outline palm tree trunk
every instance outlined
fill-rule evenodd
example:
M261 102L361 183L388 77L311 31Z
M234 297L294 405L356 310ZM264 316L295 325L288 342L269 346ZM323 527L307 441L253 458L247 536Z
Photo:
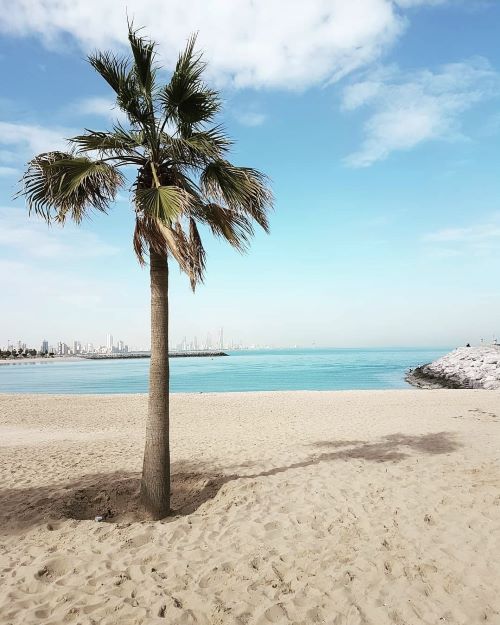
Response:
M168 347L168 271L167 256L159 254L150 248L151 321L151 352L148 411L141 491L141 499L148 511L157 519L165 517L170 511L170 467L169 444L169 370Z

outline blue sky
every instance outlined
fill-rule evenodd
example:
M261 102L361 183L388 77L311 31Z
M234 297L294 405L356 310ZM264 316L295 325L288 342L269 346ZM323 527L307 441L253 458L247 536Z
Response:
M84 60L94 48L122 48L126 30L125 10L159 42L161 59L168 70L190 32L197 31L209 65L210 81L222 90L225 103L224 122L236 141L234 161L261 169L272 178L276 201L269 237L258 232L249 254L242 256L207 237L208 268L206 282L192 295L186 277L171 267L171 331L174 344L185 335L203 337L223 325L226 337L251 344L349 346L410 345L452 345L500 335L500 156L500 52L497 46L500 3L480 0L358 0L264 1L96 1L20 0L14 4L0 0L0 61L3 77L0 113L0 344L19 339L38 345L42 339L104 343L107 331L138 348L149 344L149 292L147 271L138 266L131 247L133 217L125 190L108 216L99 215L80 227L51 228L28 218L22 201L11 199L26 160L35 153L62 146L62 140L86 127L105 129L114 117L109 89Z

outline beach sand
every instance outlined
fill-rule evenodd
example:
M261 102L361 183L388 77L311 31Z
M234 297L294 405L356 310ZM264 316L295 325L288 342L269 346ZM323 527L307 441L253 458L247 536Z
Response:
M161 522L137 521L137 499L147 402L145 395L81 396L0 395L0 624L33 624L234 624L431 625L500 623L500 392L465 390L253 393L172 395L173 515ZM114 515L109 522L95 523L95 515L109 512Z

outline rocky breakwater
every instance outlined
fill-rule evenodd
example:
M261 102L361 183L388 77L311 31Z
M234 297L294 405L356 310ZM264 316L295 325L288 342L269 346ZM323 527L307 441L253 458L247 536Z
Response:
M479 389L500 389L500 345L492 345L477 347L460 347L432 363L420 366L408 372L405 378L409 383L420 388L456 388Z

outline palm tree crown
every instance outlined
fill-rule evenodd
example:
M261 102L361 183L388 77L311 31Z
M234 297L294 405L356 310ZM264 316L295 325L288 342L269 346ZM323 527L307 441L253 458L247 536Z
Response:
M131 189L136 218L134 248L139 261L144 264L147 250L163 255L171 254L189 277L193 288L204 276L205 254L199 231L199 223L207 225L215 235L224 239L239 251L245 250L256 223L268 232L267 210L273 205L266 177L255 169L233 165L227 158L232 143L215 119L221 107L218 93L207 86L202 78L205 66L200 54L195 52L196 37L191 37L167 84L159 85L154 44L130 26L128 35L132 58L123 58L109 52L92 54L88 60L115 92L117 107L124 112L128 123L115 125L107 132L89 130L68 140L71 147L67 152L54 151L41 154L32 159L23 178L20 194L25 196L30 211L42 216L48 222L64 222L69 218L78 223L93 210L106 212L120 188L127 184L122 167L136 167L137 174Z

